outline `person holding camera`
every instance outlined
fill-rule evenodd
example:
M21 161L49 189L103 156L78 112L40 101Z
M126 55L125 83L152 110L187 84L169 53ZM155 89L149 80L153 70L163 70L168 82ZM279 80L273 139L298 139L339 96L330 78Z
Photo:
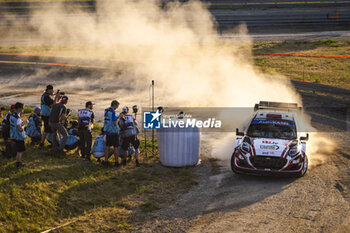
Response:
M110 157L110 153L109 152L111 147L113 147L115 158L115 166L119 166L118 158L119 156L118 145L119 147L119 124L118 126L119 120L115 111L119 106L119 102L117 100L113 100L110 107L106 109L105 108L104 117L104 127L103 129L106 135L106 143L105 154L105 158L102 162L103 165L108 166L108 158Z
M92 141L92 137L91 128L92 130L95 119L94 121L94 114L92 110L93 109L93 105L91 101L87 101L85 105L85 109L78 110L79 136L80 140L80 144L82 156L82 158L85 158L86 160L90 160L91 152Z
M44 132L42 135L40 146L41 147L45 146L44 145L44 142L47 135L47 134L51 132L51 128L49 124L49 117L51 112L51 108L52 108L54 104L58 103L59 100L61 96L61 94L58 89L54 98L54 99L50 96L53 96L54 92L53 87L52 85L47 85L46 89L42 96L41 97L41 118L44 123Z
M52 148L55 150L57 147L57 140L58 142L57 135L57 130L62 137L62 138L59 144L59 152L63 152L65 146L67 141L68 135L66 128L64 127L64 123L61 122L66 122L68 117L69 113L67 110L65 105L66 105L68 101L68 97L64 95L61 99L60 103L55 104L52 108L49 118L49 124L51 128L53 134L52 139Z
M140 142L137 138L137 134L139 133L137 126L137 122L135 118L131 115L129 113L129 108L127 107L123 107L122 112L119 116L120 121L119 122L120 128L120 132L121 146L124 152L123 156L123 160L122 164L126 166L126 161L128 153L129 147L131 144L135 149L135 160L136 166L140 166L139 161L139 150Z
M21 115L23 111L24 107L24 103L17 102L14 107L14 112L11 114L10 119L10 138L15 142L17 154L16 152L16 167L18 168L23 166L22 161L22 155L25 150L25 141L26 137L24 131L24 125L28 123L27 122L26 120L22 120Z

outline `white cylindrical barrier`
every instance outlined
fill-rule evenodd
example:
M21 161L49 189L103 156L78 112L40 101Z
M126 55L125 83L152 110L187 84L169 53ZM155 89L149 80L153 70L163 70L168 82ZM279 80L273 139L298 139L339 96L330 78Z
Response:
M174 167L178 167L193 166L197 164L199 160L200 148L200 131L198 128L194 127L183 128L171 126L170 128L165 128L163 127L157 131L158 143L160 159L161 164L165 166Z

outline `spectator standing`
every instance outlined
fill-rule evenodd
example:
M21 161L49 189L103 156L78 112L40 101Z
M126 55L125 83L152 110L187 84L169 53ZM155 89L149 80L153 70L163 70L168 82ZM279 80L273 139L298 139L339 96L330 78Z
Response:
M10 117L14 111L15 105L14 103L13 105L11 105L10 111L7 113L5 115L2 122L2 132L5 144L6 146L7 141L10 136Z
M104 111L104 131L106 135L106 139L105 158L102 162L103 165L108 166L108 159L110 155L109 150L110 152L110 147L113 147L115 158L115 166L119 166L118 158L119 156L118 148L119 144L119 124L118 126L119 120L115 111L119 106L119 102L116 100L111 101L111 106Z
M24 131L24 125L28 122L22 120L21 117L24 107L24 103L17 102L14 107L14 112L11 114L10 119L10 135L11 139L13 139L16 145L16 152L17 150L16 159L16 167L18 168L23 166L22 159L23 152L25 151L25 141L26 137Z
M49 124L51 128L53 134L52 139L52 146L53 150L55 150L57 146L57 142L59 142L59 148L58 148L60 152L63 152L65 145L67 141L68 135L67 131L62 122L65 122L67 119L67 110L65 105L68 103L68 97L64 95L61 99L60 103L55 104L52 108L49 118ZM58 140L57 135L57 131L62 136L62 140Z
M47 135L47 134L51 132L51 128L49 124L49 118L53 105L57 103L59 101L60 97L59 89L57 92L54 99L52 97L54 92L53 87L52 85L47 85L46 89L42 96L41 97L41 116L42 120L44 123L44 132L42 135L40 146L42 147L44 146L44 142Z
M91 101L87 101L85 105L85 109L82 109L78 111L79 134L80 141L80 145L82 156L82 158L85 158L86 160L90 160L91 153L92 139L92 135L91 131L93 127L95 120L94 114L92 110L93 109L93 105Z

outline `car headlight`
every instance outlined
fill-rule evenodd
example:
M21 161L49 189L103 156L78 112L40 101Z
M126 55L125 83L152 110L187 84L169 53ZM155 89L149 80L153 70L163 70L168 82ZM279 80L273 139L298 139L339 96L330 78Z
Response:
M300 147L299 146L295 146L295 147L290 148L289 152L289 156L294 157L300 153Z
M241 146L240 147L241 151L246 152L244 153L249 153L250 151L250 145L246 142L242 142Z

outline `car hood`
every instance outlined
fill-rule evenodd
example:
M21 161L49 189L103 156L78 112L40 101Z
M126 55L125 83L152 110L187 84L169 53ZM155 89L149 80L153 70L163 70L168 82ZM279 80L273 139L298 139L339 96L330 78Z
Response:
M284 153L286 148L291 141L291 140L276 139L266 138L251 138L253 151L253 155L260 156L266 156L281 157Z

